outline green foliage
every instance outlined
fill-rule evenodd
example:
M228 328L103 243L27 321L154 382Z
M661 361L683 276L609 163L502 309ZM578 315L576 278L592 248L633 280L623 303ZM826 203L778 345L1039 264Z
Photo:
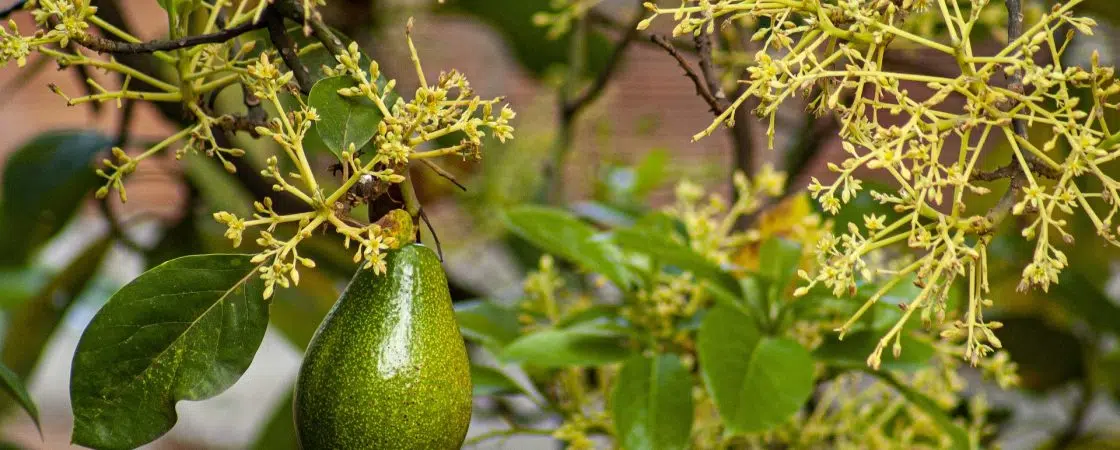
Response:
M612 396L612 412L622 448L661 450L684 449L689 448L693 411L691 374L676 355L659 355L651 357L639 356L626 361L619 374Z
M24 144L9 157L4 167L2 199L0 199L0 264L17 265L25 263L31 254L61 230L99 183L98 178L91 170L95 155L108 149L113 141L97 132L67 130L43 134Z
M484 397L527 393L520 385L501 369L493 367L478 365L471 365L471 379L473 391L473 395L477 397Z
M760 330L751 325L751 319L734 310L723 307L716 307L706 315L701 326L697 342L700 366L705 385L713 399L728 430L738 433L766 431L786 421L808 398L813 388L813 368L811 356L801 345L788 339L764 336Z
M520 334L520 325L518 321L516 311L486 300L473 300L455 304L456 317L461 331L465 338L479 343L489 350L496 352L518 338Z
M5 365L0 364L0 383L5 391L18 402L27 414L30 415L36 426L41 432L41 428L38 409L35 403L31 398L19 376Z
M581 265L594 272L602 274L619 286L625 287L631 284L633 277L625 265L621 264L621 256L617 248L598 237L594 229L565 211L534 206L522 206L506 211L504 215L506 222L512 231L537 246L550 253Z
M151 269L119 290L97 314L83 333L74 356L70 390L75 418L73 441L80 445L101 448L135 448L169 431L176 421L175 403L181 400L202 400L218 394L234 383L249 365L264 335L268 322L268 306L261 296L263 285L255 276L257 268L246 255L211 254L179 258Z
M578 324L563 328L539 330L522 336L505 346L501 353L503 359L512 362L522 362L527 365L551 368L570 366L595 366L624 360L632 354L632 350L627 346L626 330L612 324L596 322Z
M378 125L384 117L373 102L363 97L356 98L339 95L339 90L355 88L358 84L348 76L336 76L320 79L312 88L308 98L308 105L316 110L320 120L316 121L315 130L330 151L341 159L344 151L352 152L362 147L376 134Z
M634 165L602 164L590 199L567 208L510 205L536 181L543 140L504 150L478 183L519 193L504 198L484 189L478 197L485 221L505 223L529 272L516 303L476 299L455 305L456 319L477 358L471 369L475 397L494 397L511 428L490 435L539 434L581 450L603 440L624 448L979 448L996 430L985 399L958 377L963 358L1000 386L1046 391L1075 382L1120 397L1119 354L1100 344L1120 335L1120 309L1103 289L1116 253L1083 236L1098 234L1115 245L1116 172L1115 73L1095 55L1079 67L1064 59L1063 29L1091 35L1094 21L1074 15L1075 6L1108 18L1107 1L1070 0L1046 11L1027 10L1024 36L1008 38L1002 2L952 1L930 9L929 1L793 2L688 0L647 4L642 29L656 19L673 22L678 47L717 29L714 78L725 93L739 92L698 138L731 126L735 109L754 103L775 138L779 108L806 97L811 114L834 114L846 159L825 164L837 177L809 184L817 212L796 192L782 192L796 178L769 168L732 177L733 202L682 181L670 206L652 211L651 196L673 170L668 151L650 151ZM414 97L403 99L375 62L321 20L319 1L230 2L211 8L196 0L157 0L170 19L163 50L105 48L148 44L106 22L88 2L35 2L36 30L21 33L13 22L0 28L0 64L24 65L33 53L66 67L103 70L129 81L109 90L91 79L87 95L72 97L53 87L70 104L133 101L164 103L182 129L133 155L137 141L120 143L95 173L90 164L115 142L93 131L56 131L34 138L13 153L5 166L0 214L0 303L7 320L0 377L9 396L39 423L35 405L23 385L70 308L92 286L110 248L119 242L144 255L151 269L113 295L82 334L71 376L75 445L125 449L148 443L175 425L177 401L210 398L234 384L250 363L269 324L297 348L304 348L356 263L376 274L388 270L384 253L410 240L420 207L409 171L440 158L479 159L484 143L512 139L514 114L497 98L485 100L453 69L429 80L408 33L409 65L418 81ZM457 0L439 8L492 25L528 74L551 85L566 65L565 95L591 85L638 33L614 33L597 0ZM57 273L29 263L77 212L90 192L123 194L127 177L145 160L170 151L185 161L191 208L152 249L138 246L116 229L89 245ZM941 53L957 62L948 75L908 71L887 63L893 50ZM293 448L291 399L282 401L254 448ZM377 224L353 219L391 187L402 194L406 209ZM822 149L804 134L779 160L799 172ZM178 49L176 38L251 25L253 32ZM984 187L980 170L1004 159L1020 179ZM258 20L279 18L297 47L280 50ZM525 418L505 406L509 397L528 397L539 409ZM308 70L310 81L297 78L279 51L292 49ZM222 131L260 135L268 146L233 138L239 149L215 134ZM316 163L327 150L341 163L342 180ZM201 254L240 246L247 230L254 255ZM133 57L148 58L168 73L151 73ZM880 171L892 184L857 178L867 171ZM560 134L573 131L579 117L567 117ZM991 35L1004 47L982 53ZM572 150L561 137L552 152ZM1014 121L1031 125L1021 136ZM548 428L528 428L543 417Z
M100 268L114 240L107 236L93 242L33 294L29 296L18 306L9 311L9 324L5 329L2 349L3 363L21 377L30 376L52 336L69 310L87 288Z

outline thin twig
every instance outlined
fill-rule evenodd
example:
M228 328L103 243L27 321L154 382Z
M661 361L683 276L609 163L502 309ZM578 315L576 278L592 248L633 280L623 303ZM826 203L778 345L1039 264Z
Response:
M987 212L986 217L993 226L1003 220L1012 209L1016 201L1016 195L1026 183L1022 168L1015 165L1015 157L1013 154L1010 162L1002 168L995 171L1008 170L1004 168L1011 167L1014 172L1010 174L1010 181L1009 186L994 207ZM1005 0L1005 4L1008 14L1008 42L1015 42L1022 34L1022 27L1023 17L1020 0ZM1019 119L1011 119L1015 135L1027 139L1026 123ZM1010 75L1010 89L1021 93L1023 88L1021 75L1016 73ZM1024 158L1027 162L1028 168L1034 166L1033 155L1026 154ZM986 173L975 174L975 177L988 177Z
M432 236L436 246L438 256L440 261L443 262L444 258L441 244L438 235L434 229L431 222L423 208L421 207L419 211L419 215L422 220L428 228ZM418 235L420 230L417 230Z
M124 229L122 222L115 214L110 203L110 195L99 200L99 208L108 225L110 235L131 250L141 253L145 253L146 249L130 237ZM119 121L115 145L119 147L126 146L129 140L130 131L135 109L135 100L124 100L121 110L121 117Z
M643 18L645 7L639 7L633 19L626 29L628 30L616 44L604 68L598 74L592 85L580 96L565 103L563 109L563 114L568 117L573 117L580 111L599 97L603 92L617 70L621 65L621 61L630 45L638 36L639 32L637 28L638 24Z
M652 35L650 40L662 48L677 60L680 67L685 70L685 75L690 78L695 86L697 94L708 104L712 113L717 116L723 113L724 109L720 104L719 100L708 91L706 84L679 52L671 43L667 38L659 35Z
M694 35L694 40L699 56L699 66L704 77L708 91L719 103L723 109L726 109L729 105L720 83L718 75L715 71L713 60L711 37L705 32L701 31L700 33Z
M428 159L421 159L420 161L440 176L446 179L458 187L463 191L467 191L467 188L456 179L452 174Z
M652 34L645 31L637 30L637 27L620 21L595 7L588 11L586 16L589 20L591 24L622 33L636 32L636 37L635 41L647 45L656 45L651 40ZM677 39L670 39L670 41L677 50L686 53L696 53L695 47L686 41Z
M292 72L301 92L309 94L313 83L308 69L299 59L297 45L285 29L283 17L276 13L269 11L264 18L267 25L270 40L279 52L282 59Z
M113 40L89 34L85 34L74 41L98 53L127 54L142 54L160 51L167 51L207 44L225 42L243 34L264 27L265 23L247 23L235 27L212 33L169 40L159 40L137 43L131 43Z

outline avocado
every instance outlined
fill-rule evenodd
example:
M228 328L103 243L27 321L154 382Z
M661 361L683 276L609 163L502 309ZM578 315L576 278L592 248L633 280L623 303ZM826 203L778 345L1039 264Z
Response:
M454 315L446 279L439 260L433 251L419 244L409 244L387 254L387 273L379 275L368 269L359 269L314 335L306 351L296 385L293 410L301 447L308 450L381 449L405 450L410 449L440 450L460 448L469 426L472 406L472 390L467 352Z

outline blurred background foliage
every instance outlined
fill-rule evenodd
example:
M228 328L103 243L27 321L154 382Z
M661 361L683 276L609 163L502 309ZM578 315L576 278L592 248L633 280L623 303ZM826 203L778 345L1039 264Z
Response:
M686 178L727 194L731 169L770 161L790 172L790 189L799 190L807 176L823 174L822 163L838 150L819 122L793 107L786 116L776 151L764 151L759 131L744 166L741 141L690 143L688 138L710 118L672 58L643 39L626 55L611 54L634 14L633 1L603 1L589 16L588 25L555 39L533 20L538 12L552 10L553 0L448 0L444 3L398 0L329 0L325 19L353 38L392 75L408 70L400 34L406 17L418 16L418 45L432 56L427 67L458 67L471 76L484 96L511 92L519 116L517 138L508 144L490 143L482 164L452 167L466 193L424 171L419 189L440 238L462 326L501 346L516 336L516 319L479 310L518 302L523 276L537 266L542 251L507 231L498 211L543 199L600 228L627 227L669 200L673 183ZM185 254L232 251L211 213L242 210L269 188L253 177L255 160L231 176L206 157L189 156L138 179L154 193L125 205L90 200L98 181L85 163L128 132L144 140L157 135L138 126L126 132L102 121L83 128L55 129L51 117L36 112L16 113L19 104L9 98L20 89L42 89L43 64L37 76L15 75L14 66L0 70L0 108L6 129L21 115L36 136L7 144L0 197L0 308L3 312L1 362L39 394L47 443L40 442L30 421L14 407L21 394L0 397L7 421L4 444L16 448L65 447L69 430L65 393L66 364L51 363L52 346L66 360L84 323L115 289L144 269ZM1005 323L998 335L1019 367L1020 389L992 394L1001 416L998 439L1012 448L1119 448L1120 418L1120 279L1116 278L1120 251L1097 240L1087 219L1077 215L1077 239L1068 251L1072 263L1052 292L1016 292L1020 271L1032 247L1013 232L1022 226L1009 221L992 246L993 319ZM272 336L287 343L265 349L286 354L287 374L354 267L334 236L316 236L309 248L322 271L308 271L297 288L280 291L272 306ZM175 432L153 444L153 448L295 448L288 397L292 376L277 376L270 400L236 407L259 412L247 436L244 429L204 432L204 423L183 419ZM495 396L478 402L477 422L529 422L542 419L517 380L479 368L475 375L476 393ZM1088 0L1081 10L1103 23L1096 36L1075 43L1083 60L1095 48L1112 64L1120 63L1120 9L1114 0ZM579 113L567 118L562 104L615 62L622 64L624 76ZM156 16L123 9L124 1L97 1L111 20L135 26ZM840 228L880 206L862 196L832 221ZM141 123L173 128L182 116L174 109L145 112ZM114 108L92 106L81 114L120 115ZM1007 160L1007 149L991 148L987 160ZM572 71L573 47L581 49L579 69ZM269 145L266 141L237 140L243 147ZM316 156L323 168L331 156L324 151ZM650 110L652 98L667 103ZM263 349L257 359L277 357Z

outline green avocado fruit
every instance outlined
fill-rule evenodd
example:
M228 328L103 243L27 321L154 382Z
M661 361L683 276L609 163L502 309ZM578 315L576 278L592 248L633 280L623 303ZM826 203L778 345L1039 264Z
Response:
M469 426L472 406L472 390L467 352L454 315L446 279L439 260L432 250L419 244L410 244L387 254L387 273L379 275L368 269L359 269L318 329L307 348L297 381L293 409L301 448L309 450L380 449L406 450L411 449L439 450L460 448Z

